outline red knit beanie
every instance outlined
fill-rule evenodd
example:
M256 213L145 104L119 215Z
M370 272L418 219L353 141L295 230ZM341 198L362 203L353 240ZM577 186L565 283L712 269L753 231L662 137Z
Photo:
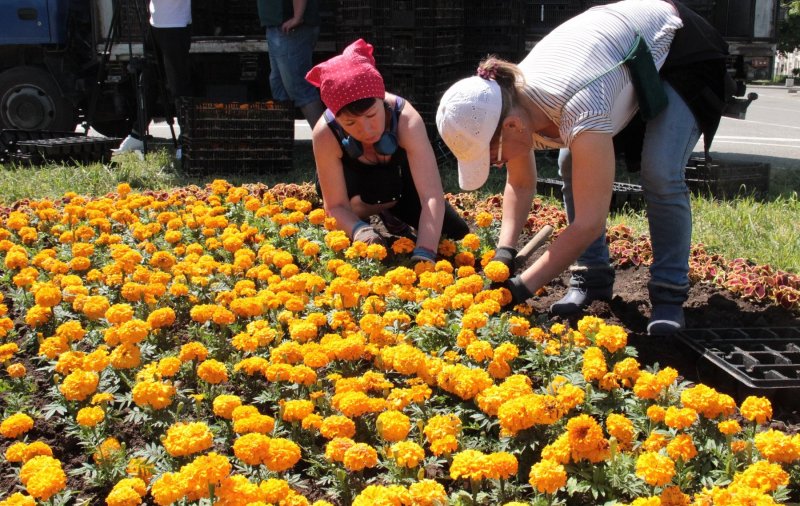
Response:
M361 39L359 39L346 47L342 54L334 57L313 67L306 75L306 80L313 85L320 88L321 100L330 111L335 115L346 105L360 99L367 98L378 98L383 99L385 95L385 87L383 79L375 66L375 60L373 56L373 46Z

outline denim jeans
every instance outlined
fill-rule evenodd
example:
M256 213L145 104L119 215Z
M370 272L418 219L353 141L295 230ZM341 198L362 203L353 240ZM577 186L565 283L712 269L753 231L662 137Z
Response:
M653 262L650 268L650 298L653 303L683 303L689 288L688 265L691 244L692 222L689 193L685 180L685 167L700 135L700 130L689 107L667 82L663 82L669 103L666 109L654 119L647 122L642 153L641 178L653 251ZM610 262L605 229L601 236L589 245L576 262L578 266L587 268L600 267L607 268ZM559 171L564 182L563 194L569 222L574 219L574 204L572 190L572 166L571 155L568 149L562 149L559 155Z
M317 89L305 80L306 73L313 67L312 58L313 52L319 36L320 26L301 25L289 33L283 33L280 27L268 27L266 33L270 64L271 69L269 79L273 99L280 101L293 101L296 107L302 107L319 100L319 93Z

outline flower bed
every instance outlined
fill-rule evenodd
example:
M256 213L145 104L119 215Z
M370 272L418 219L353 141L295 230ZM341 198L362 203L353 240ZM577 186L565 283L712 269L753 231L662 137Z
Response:
M399 238L389 249L350 242L314 204L308 187L233 187L219 180L204 189L190 188L159 194L136 194L123 184L116 194L91 201L72 194L57 202L27 202L7 216L0 231L4 301L0 346L2 409L0 440L1 504L144 504L293 505L596 504L611 501L635 504L776 504L798 496L800 437L768 428L773 409L765 398L750 397L740 404L707 386L682 384L675 369L649 370L639 364L622 328L587 316L573 330L558 324L543 328L527 306L506 310L507 290L493 287L509 275L501 264L491 262L497 201L474 207L475 232L457 243L442 241L436 265L409 263L413 242ZM563 216L543 207L528 223L534 229L538 220Z

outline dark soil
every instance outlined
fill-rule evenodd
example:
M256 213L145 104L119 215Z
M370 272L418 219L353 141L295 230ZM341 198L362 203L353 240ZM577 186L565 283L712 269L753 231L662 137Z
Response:
M800 425L800 374L793 388L751 388L685 344L690 332L678 337L652 337L647 335L646 328L651 309L647 290L648 268L626 268L617 270L613 298L610 303L595 302L583 313L601 318L607 323L619 325L629 331L629 343L637 349L640 363L649 365L657 363L662 368L668 366L675 368L685 380L705 384L734 397L739 404L747 395L765 396L771 400L777 425L789 424L797 427L787 428L793 433ZM691 287L688 301L684 304L687 329L707 329L740 328L755 335L757 328L800 328L800 315L776 305L754 303L711 284L697 283ZM537 313L546 314L550 305L565 295L569 274L563 276L546 287L546 293L529 301ZM581 316L571 318L573 324Z

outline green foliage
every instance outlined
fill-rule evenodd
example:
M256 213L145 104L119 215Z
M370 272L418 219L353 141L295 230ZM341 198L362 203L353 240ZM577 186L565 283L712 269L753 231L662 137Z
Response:
M792 52L800 46L800 0L794 0L782 3L782 7L786 9L786 17L778 23L778 31L777 50L785 54ZM796 75L793 69L793 74Z

